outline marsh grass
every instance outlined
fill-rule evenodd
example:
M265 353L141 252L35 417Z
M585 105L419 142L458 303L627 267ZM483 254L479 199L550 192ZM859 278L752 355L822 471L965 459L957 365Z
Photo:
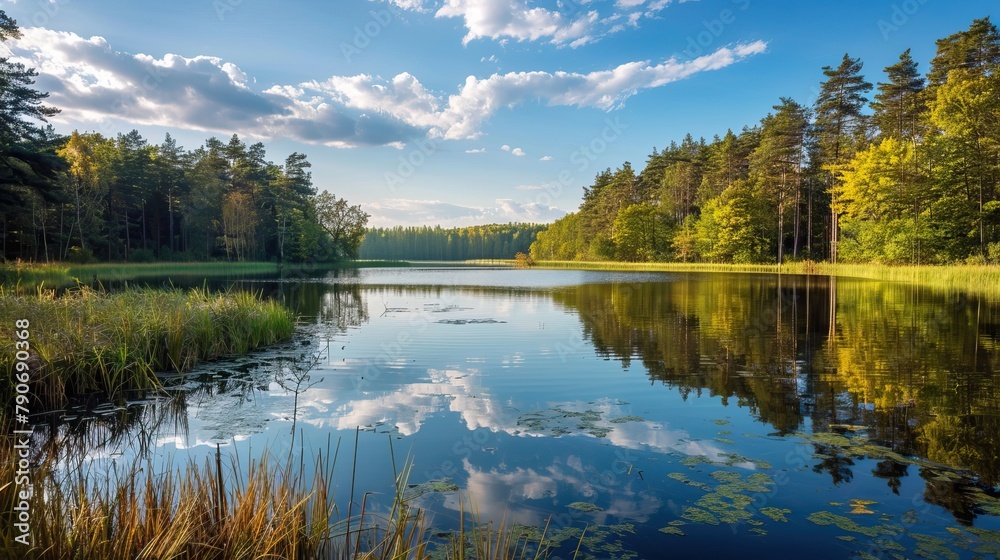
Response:
M29 549L14 540L11 515L18 500L13 484L0 485L0 521L7 523L0 539L0 557L45 560L175 558L209 560L266 559L321 559L422 560L431 558L497 560L546 559L549 548L543 545L545 530L506 526L506 519L497 526L474 519L472 524L464 519L449 547L436 551L428 535L425 514L404 496L413 462L398 470L393 466L395 477L393 500L388 512L368 510L369 493L364 493L357 516L339 519L341 512L334 503L335 475L340 442L332 453L329 440L325 449L313 457L309 470L303 453L296 462L263 457L242 463L238 457L223 462L220 454L197 465L193 460L182 468L163 467L157 472L152 462L140 462L121 470L98 472L81 457L68 461L77 465L73 470L50 456L32 469L34 492L29 501L32 544ZM0 479L12 481L16 473L9 440L0 449Z
M185 372L198 362L241 353L291 337L295 320L291 312L277 303L248 292L214 293L201 289L186 291L176 290L131 289L117 293L106 293L82 286L57 296L55 291L39 289L32 295L16 294L0 289L0 324L12 326L0 330L0 348L11 350L0 353L0 371L14 371L14 320L30 320L31 373L33 394L38 400L35 404L46 409L61 406L68 398L94 393L120 400L124 391L157 389L160 385L156 372ZM9 377L0 389L3 403L10 403L13 386Z

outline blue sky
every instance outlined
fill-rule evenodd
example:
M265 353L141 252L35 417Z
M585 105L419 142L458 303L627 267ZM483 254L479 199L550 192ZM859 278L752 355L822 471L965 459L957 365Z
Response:
M7 43L9 55L39 70L37 84L63 112L52 121L60 133L79 129L112 135L135 128L155 144L169 131L186 148L197 148L207 137L239 134L246 142L263 141L276 163L295 150L309 155L316 186L361 205L372 215L370 225L442 224L447 226L510 221L550 221L578 207L583 189L600 170L629 161L640 170L653 147L662 147L688 133L708 138L759 121L783 95L811 105L826 65L836 66L845 52L862 59L869 82L884 80L882 71L908 47L924 72L935 50L935 40L963 29L997 5L989 1L889 0L831 2L759 0L338 0L334 2L239 0L175 0L167 3L112 0L2 0L0 6L26 30L22 39Z

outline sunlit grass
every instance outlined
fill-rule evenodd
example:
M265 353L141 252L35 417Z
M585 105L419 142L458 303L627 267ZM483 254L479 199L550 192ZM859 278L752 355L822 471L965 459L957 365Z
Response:
M27 501L31 514L31 547L16 542L13 529L0 533L0 556L7 558L31 558L41 560L87 559L184 558L211 560L263 559L324 559L417 560L474 558L484 560L542 559L549 556L543 537L522 527L463 519L450 544L440 548L430 539L426 515L404 495L413 463L396 472L394 496L388 512L367 509L368 492L354 516L335 505L338 444L331 455L330 444L315 456L308 470L303 453L296 462L266 456L243 463L223 459L220 453L200 464L192 461L178 468L147 462L101 472L81 457L76 469L61 467L50 457L32 469L34 493ZM0 478L14 481L16 467L10 451L13 443L7 439L0 451ZM0 509L10 513L20 501L13 484L0 485Z
M582 261L536 261L535 268L620 271L679 272L757 273L822 275L863 278L884 281L909 283L951 291L961 291L1000 299L1000 265L933 265L891 266L868 264L835 264L806 261L778 265L772 264L675 263L586 262ZM514 261L507 261L512 267ZM501 264L498 260L491 264Z
M256 276L282 273L288 275L307 274L345 268L394 267L410 266L406 261L354 260L335 263L285 263L280 266L273 262L167 262L145 263L108 263L77 265L68 264L12 263L0 264L0 284L9 289L19 287L29 290L41 285L49 287L65 287L79 283L90 284L95 282L126 281L148 278L194 277L199 278Z
M174 290L132 289L117 293L100 292L84 286L57 295L53 290L39 290L30 295L10 293L0 288L0 324L12 326L0 330L0 348L10 349L0 353L0 371L14 371L14 321L24 319L30 320L31 377L37 390L36 396L43 406L57 406L71 396L94 393L119 399L122 391L158 388L157 372L185 372L198 362L241 353L291 337L294 327L294 316L278 303L247 292L214 293L198 289L188 291ZM0 388L3 403L11 402L13 386L9 378Z

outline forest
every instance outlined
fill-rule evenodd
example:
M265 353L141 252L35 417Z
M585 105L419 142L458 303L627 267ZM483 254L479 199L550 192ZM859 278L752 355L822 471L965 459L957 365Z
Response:
M422 226L415 227L369 228L360 246L359 257L363 259L388 260L430 260L511 259L518 253L526 253L539 232L548 226L536 224L511 223L452 228Z
M0 235L3 260L91 262L97 260L139 262L158 260L188 261L211 260L299 262L331 262L355 258L369 217L359 207L313 186L307 155L293 152L280 165L268 160L263 143L248 145L234 134L227 143L213 137L194 150L184 150L168 134L161 144L151 144L136 130L110 138L95 132L76 132L64 137L41 124L59 110L44 103L47 94L33 89L35 70L0 58ZM21 35L15 22L0 11L0 41Z
M759 123L706 140L688 135L659 152L655 147L640 171L627 162L599 173L585 191L579 209L552 224L530 247L535 260L594 260L747 263L780 263L792 260L893 264L1000 263L1000 33L988 17L975 20L968 29L936 41L937 51L924 75L908 49L899 55L898 62L884 69L886 80L873 86L864 76L862 60L845 54L838 65L823 67L816 101L808 105L783 97Z

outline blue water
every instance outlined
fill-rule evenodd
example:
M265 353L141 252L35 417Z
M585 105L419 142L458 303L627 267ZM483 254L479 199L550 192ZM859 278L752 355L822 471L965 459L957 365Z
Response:
M367 514L388 511L395 471L411 463L409 484L448 480L461 490L426 493L414 499L436 531L455 530L462 511L489 520L541 527L566 539L553 555L572 558L580 528L598 540L585 542L582 558L715 558L988 557L997 552L998 511L990 508L997 484L997 401L992 368L1000 354L996 304L872 282L774 276L427 268L423 269L365 269L321 277L248 282L296 308L303 320L293 343L238 359L203 365L172 389L173 398L137 403L121 412L129 427L83 453L89 468L103 470L144 457L163 467L214 456L216 445L243 464L255 457L310 456L339 445L336 473L338 512L358 514L364 492ZM305 375L296 398L292 380L296 366ZM301 363L317 360L307 373ZM349 506L353 474L355 501Z

